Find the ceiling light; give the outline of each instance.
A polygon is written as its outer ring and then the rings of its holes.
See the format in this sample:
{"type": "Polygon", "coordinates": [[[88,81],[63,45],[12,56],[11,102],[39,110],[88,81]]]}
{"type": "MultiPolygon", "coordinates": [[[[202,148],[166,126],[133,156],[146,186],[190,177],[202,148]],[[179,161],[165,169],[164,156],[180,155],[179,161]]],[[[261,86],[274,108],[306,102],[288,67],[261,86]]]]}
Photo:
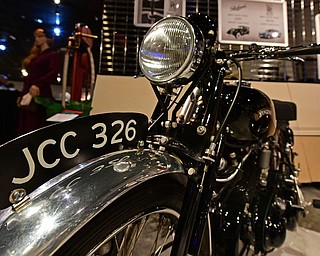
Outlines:
{"type": "Polygon", "coordinates": [[[24,69],[22,69],[21,72],[24,77],[28,76],[28,72],[24,69]]]}
{"type": "Polygon", "coordinates": [[[42,19],[38,19],[40,18],[34,20],[36,21],[34,22],[41,23],[39,24],[43,23],[42,19]]]}
{"type": "Polygon", "coordinates": [[[60,4],[60,0],[54,0],[55,5],[56,4],[60,4]]]}
{"type": "Polygon", "coordinates": [[[60,36],[61,35],[61,31],[60,28],[56,27],[55,29],[54,27],[54,32],[56,36],[60,36]]]}
{"type": "Polygon", "coordinates": [[[60,25],[60,13],[58,11],[54,14],[56,15],[56,20],[55,18],[56,25],[60,25]]]}
{"type": "Polygon", "coordinates": [[[2,44],[0,44],[0,49],[1,51],[5,51],[6,50],[6,46],[2,44]]]}

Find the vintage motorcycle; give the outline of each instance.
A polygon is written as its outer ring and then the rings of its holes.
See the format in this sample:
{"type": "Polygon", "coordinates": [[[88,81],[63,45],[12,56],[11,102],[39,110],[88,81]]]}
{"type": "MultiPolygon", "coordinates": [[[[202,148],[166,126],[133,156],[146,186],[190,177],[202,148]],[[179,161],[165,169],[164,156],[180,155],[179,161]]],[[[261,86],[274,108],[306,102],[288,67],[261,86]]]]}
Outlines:
{"type": "Polygon", "coordinates": [[[283,49],[253,47],[247,51],[230,52],[219,49],[216,44],[216,25],[207,15],[194,14],[187,17],[167,17],[154,24],[147,33],[140,47],[139,60],[141,72],[149,81],[158,99],[158,103],[150,120],[145,115],[137,113],[110,113],[79,118],[64,123],[52,125],[16,139],[1,146],[0,201],[0,255],[200,255],[264,255],[283,244],[287,229],[295,229],[299,213],[304,213],[305,204],[298,182],[299,170],[294,166],[293,134],[288,121],[296,119],[296,105],[290,102],[272,101],[267,95],[243,82],[239,60],[266,58],[280,58],[319,52],[320,47],[316,45],[283,49]],[[224,78],[230,71],[230,65],[235,65],[239,76],[235,84],[227,84],[224,78]]]}

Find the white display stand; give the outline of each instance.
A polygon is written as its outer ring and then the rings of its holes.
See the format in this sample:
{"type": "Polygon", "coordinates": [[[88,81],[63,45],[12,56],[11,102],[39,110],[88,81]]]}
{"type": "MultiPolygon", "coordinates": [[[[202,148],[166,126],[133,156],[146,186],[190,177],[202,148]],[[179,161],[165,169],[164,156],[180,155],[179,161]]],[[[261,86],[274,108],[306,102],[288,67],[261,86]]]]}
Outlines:
{"type": "Polygon", "coordinates": [[[136,112],[145,114],[150,118],[157,101],[156,97],[150,84],[147,79],[143,78],[137,78],[125,76],[108,76],[98,75],[96,81],[95,89],[93,94],[91,115],[102,113],[111,112],[136,112]]]}

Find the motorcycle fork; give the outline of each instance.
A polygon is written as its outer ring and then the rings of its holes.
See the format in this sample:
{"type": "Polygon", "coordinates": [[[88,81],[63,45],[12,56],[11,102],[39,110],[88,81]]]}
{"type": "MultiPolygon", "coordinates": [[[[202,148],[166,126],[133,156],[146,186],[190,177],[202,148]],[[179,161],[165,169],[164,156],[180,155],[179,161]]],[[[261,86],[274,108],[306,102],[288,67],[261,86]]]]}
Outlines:
{"type": "Polygon", "coordinates": [[[208,214],[212,199],[215,176],[217,168],[216,163],[211,164],[205,164],[203,167],[203,173],[201,177],[193,178],[189,178],[187,183],[186,192],[182,208],[178,226],[176,232],[174,242],[171,253],[171,256],[199,255],[203,236],[207,223],[208,214]]]}
{"type": "MultiPolygon", "coordinates": [[[[210,137],[211,133],[209,132],[206,152],[203,157],[204,163],[199,165],[200,175],[190,176],[187,183],[186,192],[183,203],[181,213],[176,232],[171,253],[171,256],[183,256],[190,255],[194,256],[199,255],[201,247],[203,235],[206,228],[208,215],[214,191],[216,174],[220,163],[219,149],[216,148],[218,142],[212,142],[210,137]]],[[[218,73],[215,87],[210,95],[210,99],[208,103],[208,107],[203,119],[203,124],[207,127],[213,128],[213,134],[217,123],[217,115],[220,103],[220,97],[216,96],[221,94],[225,72],[223,67],[218,73]]]]}

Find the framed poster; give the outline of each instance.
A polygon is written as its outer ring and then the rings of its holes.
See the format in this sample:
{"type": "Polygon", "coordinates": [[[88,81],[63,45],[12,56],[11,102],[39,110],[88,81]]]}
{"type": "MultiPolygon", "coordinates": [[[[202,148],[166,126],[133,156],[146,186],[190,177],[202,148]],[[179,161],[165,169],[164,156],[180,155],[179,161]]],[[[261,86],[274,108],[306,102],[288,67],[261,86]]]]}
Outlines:
{"type": "Polygon", "coordinates": [[[134,25],[140,27],[150,27],[154,23],[164,17],[176,15],[185,16],[186,8],[186,0],[135,0],[134,21],[134,25]]]}
{"type": "Polygon", "coordinates": [[[287,9],[287,4],[285,0],[218,0],[219,43],[236,44],[250,44],[255,43],[259,45],[276,46],[288,46],[288,32],[287,9]]]}

